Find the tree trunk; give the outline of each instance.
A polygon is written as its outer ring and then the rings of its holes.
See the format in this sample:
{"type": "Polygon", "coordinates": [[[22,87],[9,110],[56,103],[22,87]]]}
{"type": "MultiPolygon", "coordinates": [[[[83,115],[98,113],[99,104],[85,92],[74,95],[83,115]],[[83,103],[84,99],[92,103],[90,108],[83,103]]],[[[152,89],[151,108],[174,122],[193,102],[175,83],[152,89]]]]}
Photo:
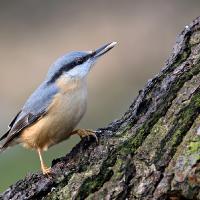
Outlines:
{"type": "Polygon", "coordinates": [[[52,165],[53,173],[52,177],[45,176],[40,173],[33,174],[24,178],[13,185],[0,195],[0,199],[6,200],[23,199],[96,199],[94,200],[103,199],[153,199],[157,200],[174,199],[200,199],[200,16],[186,27],[178,37],[172,53],[165,66],[157,76],[148,82],[144,89],[140,91],[138,96],[134,101],[122,118],[110,124],[105,128],[100,128],[101,133],[97,134],[99,141],[98,145],[92,138],[89,142],[84,138],[67,156],[53,160],[52,165]]]}

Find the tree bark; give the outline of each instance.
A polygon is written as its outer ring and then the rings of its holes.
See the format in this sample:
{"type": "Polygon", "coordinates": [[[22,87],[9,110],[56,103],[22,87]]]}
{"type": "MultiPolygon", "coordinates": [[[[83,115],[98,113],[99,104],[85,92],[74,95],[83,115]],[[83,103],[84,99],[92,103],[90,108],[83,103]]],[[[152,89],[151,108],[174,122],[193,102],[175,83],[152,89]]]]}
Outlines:
{"type": "Polygon", "coordinates": [[[95,140],[83,139],[69,154],[64,157],[53,160],[52,165],[53,175],[50,177],[37,173],[28,176],[8,188],[5,192],[0,195],[0,199],[6,200],[25,199],[75,199],[73,200],[90,199],[118,199],[153,199],[157,200],[174,199],[200,199],[200,16],[184,29],[178,37],[170,57],[161,71],[156,77],[148,81],[144,89],[140,91],[138,96],[121,119],[114,121],[105,128],[100,128],[101,133],[97,134],[100,143],[96,145],[95,140]]]}

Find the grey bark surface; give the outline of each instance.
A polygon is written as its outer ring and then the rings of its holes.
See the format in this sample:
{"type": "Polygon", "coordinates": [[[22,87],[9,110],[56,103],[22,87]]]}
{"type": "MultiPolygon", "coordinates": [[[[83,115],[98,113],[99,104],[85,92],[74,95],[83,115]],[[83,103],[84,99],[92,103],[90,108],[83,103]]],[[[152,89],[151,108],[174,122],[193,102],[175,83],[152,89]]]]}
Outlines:
{"type": "Polygon", "coordinates": [[[52,165],[53,174],[52,177],[45,176],[40,173],[31,174],[9,187],[5,192],[0,195],[0,199],[6,200],[27,199],[72,199],[76,200],[87,199],[106,199],[104,200],[114,199],[118,200],[125,199],[137,199],[144,200],[153,199],[157,200],[174,199],[200,199],[200,17],[196,19],[179,34],[171,55],[159,74],[149,81],[133,102],[129,109],[120,119],[113,122],[105,128],[100,128],[101,133],[97,134],[99,139],[98,146],[92,138],[89,142],[85,138],[77,145],[73,148],[71,152],[64,157],[53,160],[52,165]]]}

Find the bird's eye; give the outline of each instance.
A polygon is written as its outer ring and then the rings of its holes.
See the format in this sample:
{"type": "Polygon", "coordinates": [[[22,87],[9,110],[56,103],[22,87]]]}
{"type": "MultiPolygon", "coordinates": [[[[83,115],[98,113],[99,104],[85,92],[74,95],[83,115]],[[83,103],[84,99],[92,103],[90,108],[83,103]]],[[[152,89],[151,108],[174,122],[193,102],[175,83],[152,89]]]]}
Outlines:
{"type": "Polygon", "coordinates": [[[76,60],[76,64],[79,65],[83,63],[83,59],[81,58],[77,58],[76,60]]]}

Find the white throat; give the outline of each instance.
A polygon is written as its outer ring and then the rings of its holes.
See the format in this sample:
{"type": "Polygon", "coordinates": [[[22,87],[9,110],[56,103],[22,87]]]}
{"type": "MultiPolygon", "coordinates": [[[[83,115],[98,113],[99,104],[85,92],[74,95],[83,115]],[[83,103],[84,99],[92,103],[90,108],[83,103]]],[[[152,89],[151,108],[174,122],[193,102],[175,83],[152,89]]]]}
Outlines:
{"type": "Polygon", "coordinates": [[[87,76],[90,70],[94,64],[94,62],[90,60],[89,60],[84,63],[75,67],[72,69],[64,73],[67,77],[68,76],[75,78],[83,78],[87,76]]]}

